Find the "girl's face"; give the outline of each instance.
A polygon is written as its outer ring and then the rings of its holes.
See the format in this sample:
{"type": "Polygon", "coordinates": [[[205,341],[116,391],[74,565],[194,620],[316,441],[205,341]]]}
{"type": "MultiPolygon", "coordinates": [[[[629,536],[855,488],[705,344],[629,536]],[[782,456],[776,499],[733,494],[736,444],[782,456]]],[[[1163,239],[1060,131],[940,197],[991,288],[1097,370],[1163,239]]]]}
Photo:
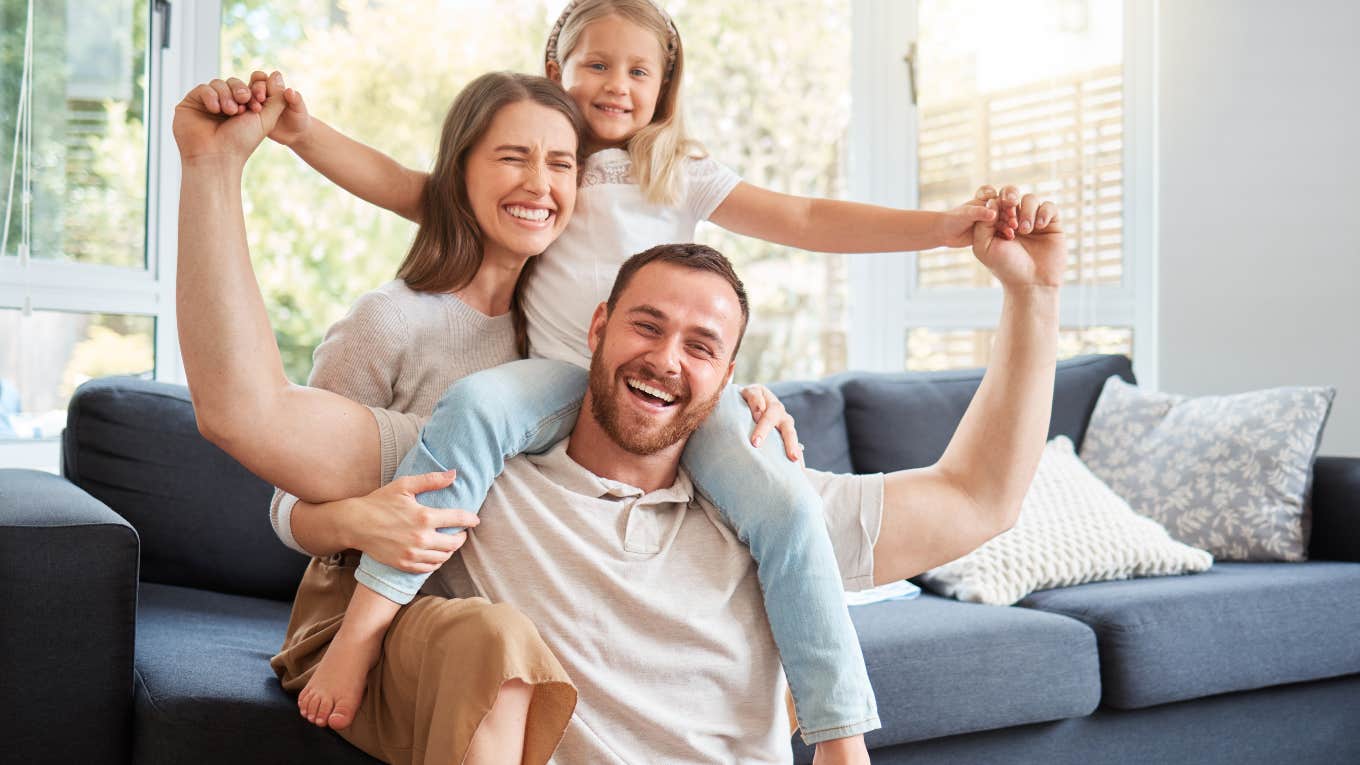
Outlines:
{"type": "Polygon", "coordinates": [[[591,134],[588,150],[592,152],[605,148],[624,147],[629,139],[652,121],[663,82],[665,61],[663,48],[654,33],[617,15],[610,15],[591,22],[585,27],[558,73],[550,64],[549,76],[559,80],[584,114],[591,134]]]}
{"type": "Polygon", "coordinates": [[[577,137],[570,121],[558,111],[530,101],[519,101],[500,109],[483,137],[467,154],[465,178],[470,205],[483,236],[484,258],[508,257],[517,261],[541,253],[564,231],[573,209],[576,195],[576,161],[577,137]]]}

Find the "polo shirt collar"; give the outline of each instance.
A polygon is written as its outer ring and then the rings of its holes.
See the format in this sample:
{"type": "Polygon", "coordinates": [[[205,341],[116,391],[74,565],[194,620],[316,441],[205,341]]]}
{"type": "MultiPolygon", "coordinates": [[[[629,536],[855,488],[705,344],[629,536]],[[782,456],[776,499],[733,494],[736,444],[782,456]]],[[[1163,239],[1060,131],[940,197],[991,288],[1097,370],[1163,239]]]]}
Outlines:
{"type": "Polygon", "coordinates": [[[647,504],[674,503],[687,503],[692,501],[694,493],[693,483],[683,467],[678,471],[675,483],[668,487],[649,492],[623,482],[599,476],[580,465],[567,454],[569,438],[560,441],[546,452],[538,455],[529,455],[528,459],[537,466],[546,479],[573,493],[596,498],[611,496],[620,498],[639,497],[647,504]]]}

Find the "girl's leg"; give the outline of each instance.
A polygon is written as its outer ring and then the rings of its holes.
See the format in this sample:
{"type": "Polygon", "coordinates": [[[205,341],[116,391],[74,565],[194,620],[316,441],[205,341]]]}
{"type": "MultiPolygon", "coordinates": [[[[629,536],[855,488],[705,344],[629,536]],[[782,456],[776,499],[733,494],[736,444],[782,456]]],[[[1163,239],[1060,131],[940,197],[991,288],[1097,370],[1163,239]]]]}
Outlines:
{"type": "Polygon", "coordinates": [[[796,463],[788,460],[777,430],[757,449],[749,443],[753,425],[749,409],[736,386],[728,386],[717,409],[689,441],[682,460],[698,488],[721,510],[755,558],[767,614],[793,696],[804,740],[810,744],[859,734],[881,727],[859,642],[846,606],[839,569],[825,525],[822,503],[796,463]]]}
{"type": "MultiPolygon", "coordinates": [[[[458,477],[450,487],[416,497],[425,506],[478,511],[507,457],[546,450],[571,431],[586,385],[586,371],[569,363],[544,360],[522,360],[470,375],[451,386],[438,403],[417,444],[398,467],[397,477],[456,468],[458,477]]],[[[298,699],[303,715],[316,724],[342,730],[349,726],[363,698],[366,677],[378,658],[383,635],[400,605],[410,602],[429,575],[410,574],[384,564],[364,554],[354,575],[359,584],[351,598],[341,628],[298,699]]],[[[440,532],[457,533],[462,528],[445,528],[440,532]]]]}
{"type": "MultiPolygon", "coordinates": [[[[501,473],[506,459],[519,454],[543,452],[571,432],[587,385],[587,371],[570,363],[540,359],[516,361],[470,375],[451,386],[438,403],[416,446],[405,456],[396,473],[397,477],[454,469],[458,474],[450,487],[418,495],[417,500],[429,507],[463,509],[478,513],[494,479],[501,473]]],[[[429,575],[405,573],[364,555],[356,574],[357,581],[396,603],[408,603],[429,575]]],[[[452,535],[462,528],[439,529],[452,535]]]]}

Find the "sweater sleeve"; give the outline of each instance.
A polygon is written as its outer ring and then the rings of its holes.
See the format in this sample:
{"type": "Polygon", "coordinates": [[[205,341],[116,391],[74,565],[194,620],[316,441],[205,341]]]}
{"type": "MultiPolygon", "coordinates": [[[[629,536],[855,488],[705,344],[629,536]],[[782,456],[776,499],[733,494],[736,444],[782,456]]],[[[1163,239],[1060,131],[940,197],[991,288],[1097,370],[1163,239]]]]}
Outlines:
{"type": "MultiPolygon", "coordinates": [[[[330,390],[368,407],[386,408],[391,406],[394,399],[395,382],[400,374],[406,351],[410,346],[408,325],[398,305],[385,293],[374,291],[361,296],[347,314],[329,328],[322,342],[315,350],[313,367],[309,380],[309,386],[330,390]]],[[[270,507],[271,524],[280,541],[291,549],[310,556],[298,543],[292,533],[291,515],[298,498],[276,488],[270,507]]],[[[384,484],[391,477],[383,464],[384,484]]]]}

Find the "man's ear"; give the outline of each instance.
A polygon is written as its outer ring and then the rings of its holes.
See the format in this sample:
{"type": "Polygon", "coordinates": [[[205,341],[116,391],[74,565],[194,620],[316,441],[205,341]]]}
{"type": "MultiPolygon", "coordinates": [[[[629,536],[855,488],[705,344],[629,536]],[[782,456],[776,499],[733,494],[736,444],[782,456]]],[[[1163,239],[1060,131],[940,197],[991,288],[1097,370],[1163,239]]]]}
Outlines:
{"type": "Polygon", "coordinates": [[[592,355],[596,352],[603,338],[605,326],[608,318],[608,307],[606,302],[601,302],[596,308],[593,314],[588,334],[588,345],[592,355]]]}
{"type": "Polygon", "coordinates": [[[562,79],[561,66],[555,61],[549,60],[545,62],[545,72],[547,77],[551,80],[560,84],[562,79]]]}
{"type": "Polygon", "coordinates": [[[731,385],[734,379],[735,367],[735,360],[729,363],[725,379],[727,385],[731,385]]]}

